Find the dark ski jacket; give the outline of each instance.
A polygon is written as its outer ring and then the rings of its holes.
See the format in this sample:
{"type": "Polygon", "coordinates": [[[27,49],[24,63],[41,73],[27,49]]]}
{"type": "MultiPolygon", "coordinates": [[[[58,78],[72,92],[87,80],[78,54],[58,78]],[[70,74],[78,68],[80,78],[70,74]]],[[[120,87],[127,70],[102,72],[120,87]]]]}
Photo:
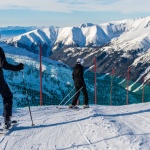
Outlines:
{"type": "Polygon", "coordinates": [[[76,64],[73,69],[72,78],[73,76],[74,84],[77,85],[85,86],[85,83],[83,75],[84,74],[83,67],[81,64],[76,64]]]}
{"type": "Polygon", "coordinates": [[[6,59],[5,54],[2,48],[0,46],[0,79],[1,81],[4,77],[3,76],[3,70],[2,69],[16,71],[20,70],[17,65],[13,65],[8,63],[6,59]]]}

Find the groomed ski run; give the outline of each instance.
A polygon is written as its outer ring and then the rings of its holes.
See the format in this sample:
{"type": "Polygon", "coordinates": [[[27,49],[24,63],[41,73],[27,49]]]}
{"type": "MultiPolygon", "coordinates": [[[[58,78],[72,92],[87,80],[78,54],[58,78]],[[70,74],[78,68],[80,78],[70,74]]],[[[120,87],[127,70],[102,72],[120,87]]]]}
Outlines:
{"type": "Polygon", "coordinates": [[[150,110],[150,103],[145,103],[141,104],[137,104],[122,106],[112,106],[90,105],[90,108],[86,109],[81,109],[78,111],[71,110],[66,108],[67,109],[59,109],[54,106],[46,106],[32,107],[32,111],[33,119],[35,126],[31,126],[31,122],[29,114],[28,108],[18,108],[14,109],[14,113],[13,119],[17,120],[18,124],[9,135],[4,136],[0,135],[0,144],[1,150],[41,150],[111,150],[149,150],[150,146],[150,116],[149,118],[150,110]]]}

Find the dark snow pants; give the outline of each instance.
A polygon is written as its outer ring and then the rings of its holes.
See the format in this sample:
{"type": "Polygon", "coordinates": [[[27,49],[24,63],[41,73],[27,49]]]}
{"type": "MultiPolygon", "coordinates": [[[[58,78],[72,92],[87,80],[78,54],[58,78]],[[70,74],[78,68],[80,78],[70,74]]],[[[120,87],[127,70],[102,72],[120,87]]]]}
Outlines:
{"type": "Polygon", "coordinates": [[[83,88],[82,88],[82,85],[75,85],[75,88],[77,93],[76,94],[74,97],[73,101],[72,101],[72,105],[76,105],[77,104],[77,101],[80,95],[80,91],[79,90],[81,89],[82,92],[84,97],[84,105],[88,105],[88,94],[86,89],[86,86],[83,86],[83,88]],[[77,92],[78,90],[79,92],[77,92]],[[82,88],[82,89],[81,88],[82,88]]]}
{"type": "Polygon", "coordinates": [[[10,116],[12,116],[12,109],[13,101],[12,103],[13,96],[10,90],[10,89],[4,79],[4,78],[1,73],[3,72],[0,72],[0,94],[2,95],[3,99],[3,104],[4,108],[3,115],[5,118],[6,119],[10,116]]]}

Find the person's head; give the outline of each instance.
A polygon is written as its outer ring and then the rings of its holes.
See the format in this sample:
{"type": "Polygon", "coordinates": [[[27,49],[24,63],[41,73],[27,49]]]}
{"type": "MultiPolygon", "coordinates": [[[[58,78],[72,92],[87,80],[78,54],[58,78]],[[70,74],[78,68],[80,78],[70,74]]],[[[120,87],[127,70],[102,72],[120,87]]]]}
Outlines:
{"type": "Polygon", "coordinates": [[[78,64],[79,64],[83,65],[84,61],[82,58],[78,58],[76,62],[78,64]]]}

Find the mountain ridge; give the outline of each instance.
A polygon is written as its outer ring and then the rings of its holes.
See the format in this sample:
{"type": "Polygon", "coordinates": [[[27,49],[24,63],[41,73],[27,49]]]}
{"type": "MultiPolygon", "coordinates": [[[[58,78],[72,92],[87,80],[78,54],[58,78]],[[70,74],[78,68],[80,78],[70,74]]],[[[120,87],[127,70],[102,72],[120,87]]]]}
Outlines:
{"type": "Polygon", "coordinates": [[[92,66],[94,57],[98,58],[97,59],[97,71],[104,73],[110,73],[113,67],[114,68],[119,70],[116,70],[116,75],[120,76],[125,78],[128,66],[130,66],[132,72],[131,77],[134,81],[138,80],[141,74],[146,74],[146,82],[149,83],[150,75],[149,71],[150,61],[148,56],[150,56],[150,16],[142,18],[134,19],[128,19],[120,21],[113,21],[106,23],[96,25],[91,23],[83,24],[79,26],[59,28],[57,27],[37,29],[15,37],[5,40],[5,42],[13,46],[25,48],[31,52],[35,53],[39,53],[39,43],[43,44],[42,45],[43,55],[52,59],[63,62],[73,67],[78,57],[84,58],[86,63],[85,63],[87,67],[92,66]],[[146,59],[142,56],[145,55],[146,59]]]}

